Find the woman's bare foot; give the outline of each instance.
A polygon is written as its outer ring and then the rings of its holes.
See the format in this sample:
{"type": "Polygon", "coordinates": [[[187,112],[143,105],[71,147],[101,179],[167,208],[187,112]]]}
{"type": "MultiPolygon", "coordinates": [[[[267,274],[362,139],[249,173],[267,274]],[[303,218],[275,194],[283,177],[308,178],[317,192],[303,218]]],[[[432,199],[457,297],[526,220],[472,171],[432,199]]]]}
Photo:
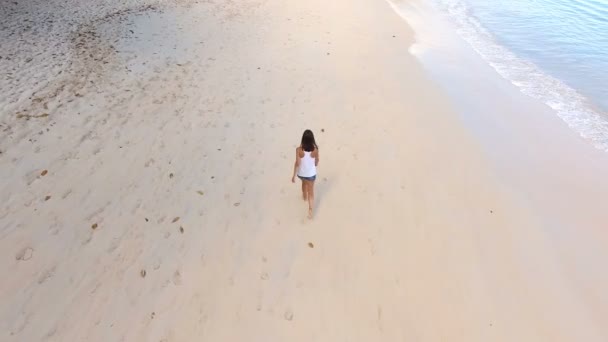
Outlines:
{"type": "Polygon", "coordinates": [[[308,218],[311,219],[313,218],[313,210],[310,206],[308,212],[308,218]]]}

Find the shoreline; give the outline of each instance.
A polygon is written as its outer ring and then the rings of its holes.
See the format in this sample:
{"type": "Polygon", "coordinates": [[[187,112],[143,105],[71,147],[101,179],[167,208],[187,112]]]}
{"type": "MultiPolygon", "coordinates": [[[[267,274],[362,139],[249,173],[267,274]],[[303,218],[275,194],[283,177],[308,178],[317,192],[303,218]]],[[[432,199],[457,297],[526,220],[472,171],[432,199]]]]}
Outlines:
{"type": "MultiPolygon", "coordinates": [[[[496,84],[499,80],[492,80],[493,75],[497,75],[508,83],[510,87],[515,88],[529,100],[523,100],[521,96],[513,96],[520,102],[539,102],[548,107],[575,132],[600,150],[608,153],[608,113],[596,104],[562,81],[545,72],[531,62],[518,56],[507,48],[496,42],[494,37],[474,19],[461,17],[465,14],[454,14],[434,3],[422,3],[418,1],[404,2],[387,0],[393,9],[415,28],[417,37],[412,52],[449,91],[455,86],[447,82],[473,82],[463,72],[482,72],[488,75],[483,79],[496,84]],[[449,78],[459,78],[450,81],[449,78]],[[447,64],[454,66],[443,66],[447,64]]],[[[458,12],[467,10],[462,8],[452,10],[458,12]]]]}
{"type": "MultiPolygon", "coordinates": [[[[360,0],[289,2],[275,0],[213,3],[177,1],[151,11],[129,14],[128,8],[159,3],[134,0],[127,3],[79,1],[75,9],[103,18],[108,13],[128,13],[92,27],[77,51],[70,48],[63,63],[85,68],[67,69],[67,85],[48,102],[9,96],[34,116],[46,105],[45,117],[17,117],[10,106],[1,109],[0,206],[0,266],[7,280],[0,285],[0,327],[7,341],[67,340],[264,341],[410,340],[429,341],[604,341],[608,333],[601,320],[608,314],[608,299],[602,290],[608,283],[599,270],[608,256],[601,249],[607,239],[599,222],[608,222],[600,203],[606,187],[592,182],[605,165],[599,151],[585,145],[544,111],[527,126],[523,114],[487,117],[473,125],[481,116],[464,117],[446,90],[409,51],[416,32],[385,3],[360,0]],[[314,130],[321,150],[315,219],[308,221],[298,188],[289,182],[294,149],[304,128],[314,130]],[[552,172],[559,167],[585,173],[585,182],[552,172]],[[564,157],[552,146],[555,141],[564,146],[578,140],[564,157]],[[551,135],[534,140],[550,121],[551,135]],[[574,213],[566,215],[564,206],[574,198],[574,213]],[[584,170],[574,167],[585,160],[596,163],[584,170]],[[545,150],[548,155],[532,164],[545,150]],[[485,126],[495,129],[480,135],[485,126]]],[[[71,12],[57,2],[32,2],[16,19],[60,18],[71,12]]],[[[19,85],[23,89],[45,77],[53,64],[24,69],[19,85]]],[[[523,109],[499,97],[485,97],[479,108],[499,106],[503,115],[523,109]]],[[[64,35],[43,38],[60,46],[64,35]]],[[[1,60],[3,70],[20,65],[1,60]]],[[[24,48],[14,40],[14,52],[24,48]]]]}

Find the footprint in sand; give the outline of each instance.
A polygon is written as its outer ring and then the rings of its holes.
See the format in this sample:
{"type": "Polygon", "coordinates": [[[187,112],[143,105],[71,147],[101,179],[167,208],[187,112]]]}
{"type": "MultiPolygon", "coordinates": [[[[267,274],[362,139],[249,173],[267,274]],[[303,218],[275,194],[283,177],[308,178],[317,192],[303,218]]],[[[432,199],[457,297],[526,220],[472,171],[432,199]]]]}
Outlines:
{"type": "Polygon", "coordinates": [[[284,314],[284,316],[285,320],[290,321],[294,320],[293,319],[293,313],[289,308],[284,314]]]}
{"type": "Polygon", "coordinates": [[[25,181],[28,186],[30,185],[39,178],[40,174],[38,170],[34,170],[29,172],[24,176],[25,181]]]}
{"type": "Polygon", "coordinates": [[[66,199],[72,192],[71,188],[70,190],[69,188],[61,197],[63,198],[61,199],[66,199]]]}
{"type": "Polygon", "coordinates": [[[22,248],[15,256],[15,259],[21,261],[26,261],[31,259],[33,255],[33,251],[35,251],[30,247],[24,247],[26,248],[22,248]]]}
{"type": "Polygon", "coordinates": [[[44,337],[44,339],[49,339],[56,333],[57,329],[56,325],[49,330],[47,332],[44,337]]]}
{"type": "Polygon", "coordinates": [[[176,270],[173,275],[172,277],[172,281],[174,285],[178,286],[182,284],[182,280],[181,275],[179,271],[180,270],[176,270]]]}
{"type": "Polygon", "coordinates": [[[113,238],[111,242],[110,241],[110,246],[106,249],[107,253],[111,253],[118,248],[118,247],[120,243],[120,238],[113,238]]]}
{"type": "Polygon", "coordinates": [[[56,266],[51,267],[53,268],[48,269],[42,273],[38,279],[38,284],[42,284],[50,278],[55,274],[56,266]]]}

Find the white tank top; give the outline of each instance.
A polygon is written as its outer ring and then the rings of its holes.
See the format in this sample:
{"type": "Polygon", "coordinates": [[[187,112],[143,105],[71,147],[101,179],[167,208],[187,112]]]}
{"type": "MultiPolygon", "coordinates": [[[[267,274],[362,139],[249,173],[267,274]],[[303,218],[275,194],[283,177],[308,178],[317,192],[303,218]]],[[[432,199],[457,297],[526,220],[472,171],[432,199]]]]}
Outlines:
{"type": "Polygon", "coordinates": [[[317,172],[316,170],[315,159],[311,155],[312,152],[308,152],[304,151],[304,155],[301,159],[300,157],[300,162],[298,171],[298,175],[302,177],[311,177],[316,176],[317,172]]]}

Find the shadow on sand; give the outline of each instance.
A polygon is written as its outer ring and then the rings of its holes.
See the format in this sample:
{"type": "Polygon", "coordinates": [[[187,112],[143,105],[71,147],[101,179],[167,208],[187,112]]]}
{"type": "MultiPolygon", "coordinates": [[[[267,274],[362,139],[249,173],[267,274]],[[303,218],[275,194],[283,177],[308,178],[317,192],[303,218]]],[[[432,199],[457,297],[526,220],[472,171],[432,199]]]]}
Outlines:
{"type": "Polygon", "coordinates": [[[334,181],[334,177],[329,176],[327,177],[322,177],[315,182],[315,212],[314,217],[318,216],[320,212],[324,210],[324,206],[323,204],[324,200],[331,189],[332,185],[334,181]]]}

